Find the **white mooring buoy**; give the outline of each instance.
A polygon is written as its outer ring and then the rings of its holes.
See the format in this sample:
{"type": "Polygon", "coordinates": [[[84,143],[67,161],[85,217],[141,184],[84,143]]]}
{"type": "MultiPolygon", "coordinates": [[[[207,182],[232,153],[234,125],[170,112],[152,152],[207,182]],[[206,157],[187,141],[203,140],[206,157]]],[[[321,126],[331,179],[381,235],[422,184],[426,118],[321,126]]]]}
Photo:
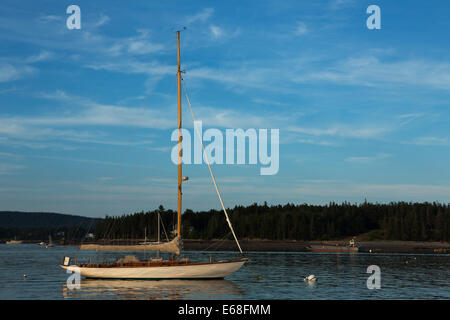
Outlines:
{"type": "Polygon", "coordinates": [[[304,281],[309,282],[316,282],[319,280],[314,276],[316,275],[309,275],[308,277],[304,278],[304,281]]]}

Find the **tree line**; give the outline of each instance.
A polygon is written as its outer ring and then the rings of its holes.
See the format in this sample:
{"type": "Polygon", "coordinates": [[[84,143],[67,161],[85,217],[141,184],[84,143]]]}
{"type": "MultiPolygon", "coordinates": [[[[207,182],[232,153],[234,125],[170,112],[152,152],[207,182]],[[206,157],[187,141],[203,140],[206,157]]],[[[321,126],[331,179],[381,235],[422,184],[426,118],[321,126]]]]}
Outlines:
{"type": "MultiPolygon", "coordinates": [[[[339,204],[332,202],[326,205],[290,204],[268,206],[266,202],[262,205],[254,204],[247,206],[236,206],[227,210],[238,238],[280,240],[329,240],[361,235],[367,240],[403,240],[426,241],[450,241],[450,208],[449,204],[431,203],[418,203],[396,202],[385,204],[372,203],[352,204],[346,202],[339,204]]],[[[119,216],[108,216],[98,222],[95,229],[95,235],[97,239],[131,239],[144,238],[145,231],[148,238],[155,239],[158,226],[158,212],[169,238],[173,238],[173,231],[176,225],[176,211],[166,210],[161,206],[156,210],[119,216]]],[[[182,216],[182,237],[188,239],[212,239],[225,238],[231,234],[222,211],[214,210],[196,212],[187,209],[182,216]]],[[[161,224],[160,231],[164,240],[163,229],[161,224]]]]}

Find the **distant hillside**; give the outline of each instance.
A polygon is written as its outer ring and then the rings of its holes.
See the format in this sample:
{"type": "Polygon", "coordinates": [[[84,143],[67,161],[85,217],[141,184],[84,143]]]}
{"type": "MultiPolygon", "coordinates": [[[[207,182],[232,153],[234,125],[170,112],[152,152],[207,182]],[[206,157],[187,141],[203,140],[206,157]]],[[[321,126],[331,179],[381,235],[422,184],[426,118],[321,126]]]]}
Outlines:
{"type": "Polygon", "coordinates": [[[90,226],[95,226],[97,222],[102,219],[56,213],[40,212],[24,212],[4,211],[0,211],[0,228],[48,228],[71,227],[80,227],[87,228],[90,226]]]}
{"type": "Polygon", "coordinates": [[[51,235],[53,240],[78,241],[86,236],[86,234],[94,230],[98,222],[103,219],[56,213],[38,212],[22,212],[0,211],[0,240],[6,240],[16,238],[22,240],[47,240],[51,235]]]}

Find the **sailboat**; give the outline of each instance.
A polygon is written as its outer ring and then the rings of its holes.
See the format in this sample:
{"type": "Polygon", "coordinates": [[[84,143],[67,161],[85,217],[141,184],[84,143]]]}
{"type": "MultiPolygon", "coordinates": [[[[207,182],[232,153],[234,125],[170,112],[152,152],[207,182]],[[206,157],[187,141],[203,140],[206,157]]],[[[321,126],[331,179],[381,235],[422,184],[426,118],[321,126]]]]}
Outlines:
{"type": "Polygon", "coordinates": [[[17,240],[16,236],[14,239],[15,240],[12,240],[6,241],[6,244],[21,244],[24,242],[21,240],[17,240]]]}
{"type": "MultiPolygon", "coordinates": [[[[148,240],[147,242],[147,237],[146,232],[147,228],[145,228],[144,231],[144,242],[141,242],[138,244],[145,245],[149,244],[148,240]]],[[[158,217],[158,232],[159,230],[159,216],[158,217]]],[[[158,243],[160,242],[159,239],[159,231],[158,234],[158,243]]],[[[159,215],[159,211],[158,214],[159,215]]]]}
{"type": "MultiPolygon", "coordinates": [[[[181,76],[182,72],[180,64],[180,31],[177,31],[177,55],[178,109],[178,197],[177,226],[175,238],[168,242],[152,243],[146,243],[135,245],[109,245],[89,244],[81,245],[79,249],[86,250],[134,252],[135,251],[162,251],[174,253],[179,257],[166,260],[160,258],[141,261],[133,256],[127,256],[109,264],[94,264],[90,263],[80,264],[75,263],[71,265],[71,257],[65,257],[63,262],[60,266],[64,269],[72,272],[76,272],[87,278],[110,279],[222,279],[239,270],[249,259],[244,258],[227,261],[192,262],[187,258],[179,258],[181,250],[181,221],[182,199],[182,182],[188,179],[182,176],[182,124],[181,101],[181,76]]],[[[218,190],[216,182],[208,161],[208,167],[228,224],[241,254],[243,253],[236,236],[218,190]]]]}
{"type": "MultiPolygon", "coordinates": [[[[157,215],[157,222],[158,220],[157,227],[157,242],[148,242],[147,239],[147,229],[145,226],[144,233],[144,242],[141,242],[138,244],[142,245],[155,244],[159,244],[161,243],[160,234],[160,227],[162,222],[161,219],[160,214],[160,210],[158,210],[157,215]]],[[[169,241],[167,237],[167,234],[164,229],[164,231],[166,234],[167,241],[169,241]]],[[[164,224],[163,227],[164,228],[164,224]]]]}

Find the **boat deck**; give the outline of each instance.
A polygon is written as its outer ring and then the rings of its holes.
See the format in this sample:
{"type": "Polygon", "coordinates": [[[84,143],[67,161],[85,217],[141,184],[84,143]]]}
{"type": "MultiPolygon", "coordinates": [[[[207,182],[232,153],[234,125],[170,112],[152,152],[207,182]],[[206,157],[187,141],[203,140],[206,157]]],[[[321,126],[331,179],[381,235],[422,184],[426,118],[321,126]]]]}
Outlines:
{"type": "Polygon", "coordinates": [[[153,261],[151,260],[147,261],[125,262],[102,263],[100,264],[91,263],[79,264],[78,267],[85,268],[110,268],[133,267],[155,267],[176,266],[198,265],[211,264],[215,264],[230,263],[245,260],[247,259],[228,261],[222,261],[200,262],[192,262],[188,259],[183,259],[179,260],[173,259],[167,260],[153,261]]]}

